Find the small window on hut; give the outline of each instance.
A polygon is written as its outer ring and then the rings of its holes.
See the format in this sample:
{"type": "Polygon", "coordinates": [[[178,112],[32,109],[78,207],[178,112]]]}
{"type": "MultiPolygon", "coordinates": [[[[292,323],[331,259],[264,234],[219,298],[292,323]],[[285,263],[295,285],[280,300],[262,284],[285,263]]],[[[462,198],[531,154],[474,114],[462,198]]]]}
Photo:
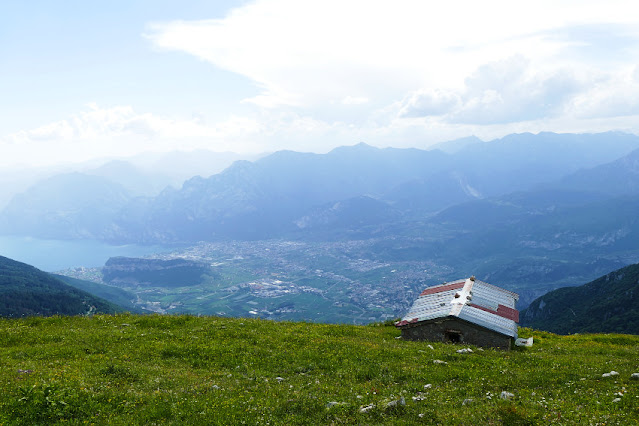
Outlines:
{"type": "Polygon", "coordinates": [[[454,343],[458,343],[462,342],[462,335],[461,331],[453,330],[447,330],[445,333],[445,338],[447,342],[454,343]]]}

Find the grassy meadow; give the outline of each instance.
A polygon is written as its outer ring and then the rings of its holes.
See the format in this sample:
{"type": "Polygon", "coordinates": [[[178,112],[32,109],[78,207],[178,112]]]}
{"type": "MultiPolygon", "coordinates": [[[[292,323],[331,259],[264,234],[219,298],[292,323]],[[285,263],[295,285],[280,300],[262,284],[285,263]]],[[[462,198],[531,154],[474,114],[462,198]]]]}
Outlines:
{"type": "Polygon", "coordinates": [[[534,346],[511,351],[481,350],[472,346],[402,341],[395,327],[381,324],[357,326],[263,321],[256,319],[180,316],[142,316],[128,315],[7,319],[0,320],[0,425],[69,424],[250,424],[441,424],[446,425],[639,424],[639,380],[631,380],[631,374],[639,371],[639,336],[619,335],[584,335],[562,336],[525,329],[520,330],[521,337],[535,336],[534,346]],[[472,353],[456,352],[470,346],[472,353]],[[602,376],[614,370],[618,375],[602,376]]]}

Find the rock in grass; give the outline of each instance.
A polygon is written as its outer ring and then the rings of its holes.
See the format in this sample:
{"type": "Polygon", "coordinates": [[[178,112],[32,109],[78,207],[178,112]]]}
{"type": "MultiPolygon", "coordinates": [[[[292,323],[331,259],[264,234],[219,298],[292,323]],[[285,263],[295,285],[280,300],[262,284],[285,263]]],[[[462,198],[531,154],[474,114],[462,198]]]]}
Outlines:
{"type": "Polygon", "coordinates": [[[417,395],[412,397],[412,400],[415,401],[419,401],[426,400],[426,396],[420,392],[418,392],[417,395]]]}
{"type": "Polygon", "coordinates": [[[614,399],[611,401],[614,403],[616,403],[621,401],[621,398],[618,397],[614,399]]]}
{"type": "Polygon", "coordinates": [[[400,399],[388,402],[386,405],[387,408],[390,408],[400,406],[405,406],[406,404],[405,399],[406,398],[402,397],[400,399]]]}
{"type": "Polygon", "coordinates": [[[369,404],[369,405],[361,407],[359,411],[362,413],[365,413],[373,409],[376,406],[373,404],[369,404]]]}
{"type": "Polygon", "coordinates": [[[615,376],[619,375],[619,373],[613,370],[614,371],[610,371],[612,372],[602,374],[602,377],[608,377],[615,376]]]}
{"type": "Polygon", "coordinates": [[[472,353],[473,352],[471,348],[465,348],[455,351],[460,354],[472,353]]]}
{"type": "Polygon", "coordinates": [[[639,373],[633,373],[630,377],[631,380],[639,380],[639,373]]]}
{"type": "Polygon", "coordinates": [[[432,362],[435,364],[447,365],[448,363],[442,360],[439,360],[437,359],[432,362]]]}
{"type": "Polygon", "coordinates": [[[340,405],[345,403],[341,402],[332,401],[327,403],[326,408],[331,408],[337,405],[340,405]]]}
{"type": "Polygon", "coordinates": [[[500,395],[500,398],[505,400],[509,400],[515,396],[514,394],[506,391],[502,391],[500,395]]]}
{"type": "Polygon", "coordinates": [[[462,405],[467,405],[471,404],[474,400],[471,398],[466,398],[468,399],[464,399],[464,402],[463,400],[462,405]]]}

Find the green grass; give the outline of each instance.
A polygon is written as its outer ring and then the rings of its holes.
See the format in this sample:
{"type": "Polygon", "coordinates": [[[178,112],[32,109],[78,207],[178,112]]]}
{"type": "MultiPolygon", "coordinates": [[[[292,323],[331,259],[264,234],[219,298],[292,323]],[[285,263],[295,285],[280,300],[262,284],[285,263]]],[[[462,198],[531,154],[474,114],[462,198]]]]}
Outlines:
{"type": "Polygon", "coordinates": [[[210,317],[117,315],[113,316],[0,319],[0,424],[263,424],[492,424],[496,425],[573,424],[637,424],[639,420],[639,381],[630,380],[630,374],[639,371],[639,336],[622,335],[595,335],[561,336],[525,329],[519,334],[536,338],[534,347],[506,352],[473,348],[472,354],[456,354],[462,346],[435,343],[402,341],[395,327],[378,325],[357,326],[299,323],[210,317]],[[502,390],[515,394],[511,401],[498,398],[502,390]],[[603,372],[618,371],[618,376],[602,378],[603,372]],[[386,405],[403,397],[406,405],[386,405]],[[371,404],[375,406],[364,413],[360,409],[371,404]],[[433,364],[434,359],[444,360],[448,364],[433,364]]]}

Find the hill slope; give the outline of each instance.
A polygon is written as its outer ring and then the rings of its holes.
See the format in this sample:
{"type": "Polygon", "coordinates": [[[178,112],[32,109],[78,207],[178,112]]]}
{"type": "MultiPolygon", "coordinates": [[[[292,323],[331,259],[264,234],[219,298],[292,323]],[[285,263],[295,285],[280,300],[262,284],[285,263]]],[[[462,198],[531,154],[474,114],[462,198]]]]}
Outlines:
{"type": "Polygon", "coordinates": [[[562,334],[593,332],[617,332],[639,334],[639,264],[631,265],[610,273],[582,286],[557,289],[533,301],[530,306],[521,312],[522,324],[529,326],[562,334]]]}
{"type": "Polygon", "coordinates": [[[639,336],[613,335],[563,336],[521,329],[520,336],[534,336],[534,347],[508,352],[472,348],[472,353],[456,353],[463,345],[402,341],[395,327],[334,325],[186,316],[97,316],[91,318],[36,318],[0,320],[0,423],[13,425],[50,424],[206,424],[219,425],[436,424],[441,425],[636,424],[639,419],[639,381],[630,379],[639,369],[636,355],[639,348],[639,336]],[[613,377],[601,377],[612,370],[619,373],[613,377]]]}
{"type": "Polygon", "coordinates": [[[133,303],[136,299],[136,295],[120,288],[113,286],[85,280],[75,278],[63,275],[51,274],[55,278],[59,279],[67,284],[80,290],[89,293],[127,310],[132,313],[143,313],[144,311],[133,303]]]}
{"type": "Polygon", "coordinates": [[[70,286],[58,279],[29,265],[0,256],[0,316],[14,317],[36,315],[46,316],[53,315],[82,315],[90,312],[111,313],[122,312],[123,309],[104,300],[70,286]]]}

